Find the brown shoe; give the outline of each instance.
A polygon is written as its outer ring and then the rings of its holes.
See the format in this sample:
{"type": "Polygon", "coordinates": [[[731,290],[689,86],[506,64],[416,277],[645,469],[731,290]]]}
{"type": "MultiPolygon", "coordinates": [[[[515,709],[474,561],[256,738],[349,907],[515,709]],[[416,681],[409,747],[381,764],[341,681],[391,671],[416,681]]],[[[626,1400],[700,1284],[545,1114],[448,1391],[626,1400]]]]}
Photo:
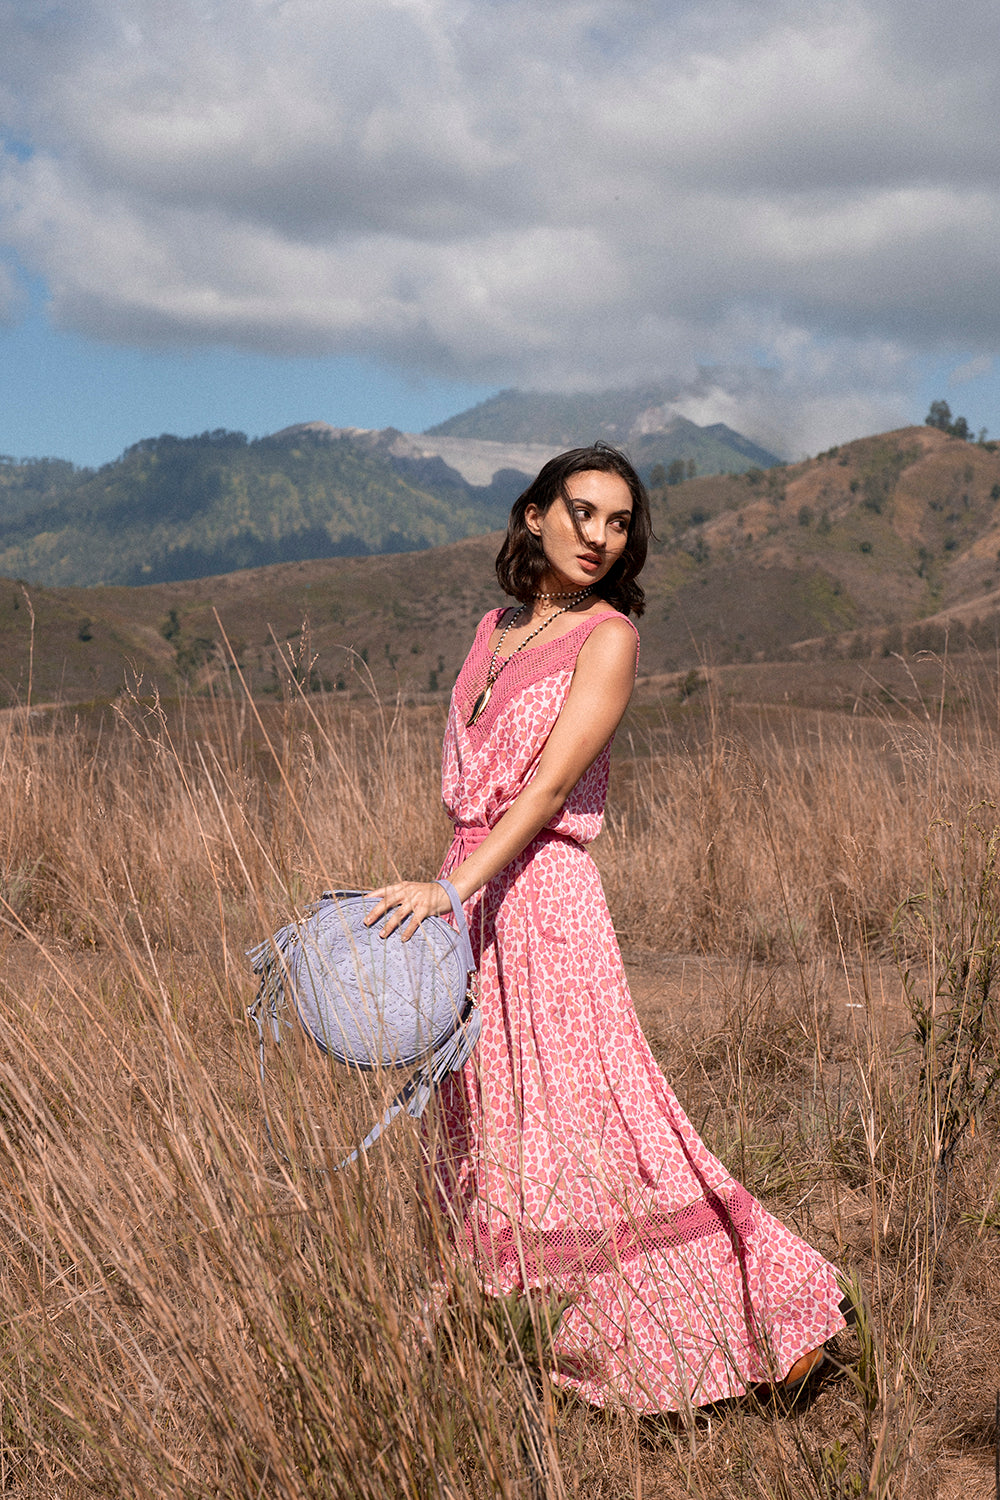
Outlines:
{"type": "Polygon", "coordinates": [[[779,1385],[779,1389],[784,1393],[790,1395],[797,1393],[814,1374],[821,1368],[826,1358],[825,1346],[821,1345],[803,1355],[795,1362],[779,1385]]]}

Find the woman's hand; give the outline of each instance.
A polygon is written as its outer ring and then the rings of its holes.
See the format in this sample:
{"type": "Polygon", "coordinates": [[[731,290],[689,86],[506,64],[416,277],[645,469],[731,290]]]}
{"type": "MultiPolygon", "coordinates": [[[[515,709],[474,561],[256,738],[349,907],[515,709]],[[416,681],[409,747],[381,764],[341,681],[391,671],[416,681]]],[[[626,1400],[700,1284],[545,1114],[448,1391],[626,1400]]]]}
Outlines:
{"type": "Polygon", "coordinates": [[[388,912],[392,913],[381,933],[381,937],[387,937],[404,922],[411,918],[401,938],[406,942],[417,930],[424,918],[431,915],[441,915],[451,910],[451,902],[443,887],[438,882],[401,882],[371,891],[369,895],[379,899],[379,904],[365,919],[365,926],[372,926],[388,912]]]}

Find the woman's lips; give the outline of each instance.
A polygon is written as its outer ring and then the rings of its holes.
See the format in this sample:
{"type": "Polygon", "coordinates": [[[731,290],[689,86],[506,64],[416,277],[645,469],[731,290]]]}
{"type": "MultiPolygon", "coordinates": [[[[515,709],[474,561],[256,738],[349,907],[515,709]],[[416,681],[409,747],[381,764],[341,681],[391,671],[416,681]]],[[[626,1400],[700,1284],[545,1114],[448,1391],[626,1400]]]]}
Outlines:
{"type": "Polygon", "coordinates": [[[600,559],[591,553],[578,556],[578,560],[582,567],[590,571],[595,571],[600,565],[600,559]]]}

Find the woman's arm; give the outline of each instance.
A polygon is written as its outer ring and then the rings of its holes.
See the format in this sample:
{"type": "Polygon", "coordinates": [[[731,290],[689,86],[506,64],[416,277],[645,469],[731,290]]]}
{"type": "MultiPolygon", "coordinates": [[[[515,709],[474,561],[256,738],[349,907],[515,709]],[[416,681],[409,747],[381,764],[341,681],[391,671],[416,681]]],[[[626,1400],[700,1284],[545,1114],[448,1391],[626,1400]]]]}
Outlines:
{"type": "MultiPolygon", "coordinates": [[[[484,840],[449,877],[463,903],[515,858],[561,809],[567,796],[607,743],[618,726],[630,698],[635,679],[636,641],[632,628],[623,621],[607,621],[592,630],[580,651],[569,693],[542,751],[535,775],[484,840]]],[[[385,930],[386,935],[411,917],[403,937],[409,938],[426,915],[446,913],[451,905],[438,882],[400,882],[372,892],[381,900],[367,920],[370,925],[392,910],[385,930]]]]}

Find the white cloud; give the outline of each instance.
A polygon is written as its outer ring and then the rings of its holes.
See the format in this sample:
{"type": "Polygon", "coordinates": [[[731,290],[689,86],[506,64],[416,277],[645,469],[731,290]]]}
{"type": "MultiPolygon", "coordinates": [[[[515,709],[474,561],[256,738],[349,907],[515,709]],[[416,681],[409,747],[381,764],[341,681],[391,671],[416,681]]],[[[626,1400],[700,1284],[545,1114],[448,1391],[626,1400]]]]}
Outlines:
{"type": "Polygon", "coordinates": [[[659,377],[688,390],[687,414],[787,435],[797,449],[903,418],[916,355],[958,347],[975,365],[1000,345],[1000,308],[995,297],[1000,239],[1000,137],[988,127],[1000,107],[1000,74],[992,60],[993,0],[957,0],[945,19],[930,0],[706,1],[666,7],[653,0],[370,0],[83,0],[39,8],[30,0],[5,0],[0,103],[10,134],[32,143],[30,159],[5,158],[0,173],[0,226],[24,266],[47,280],[55,320],[86,335],[129,343],[213,344],[287,353],[370,352],[418,371],[503,383],[592,387],[659,377]],[[700,367],[728,369],[709,390],[700,367]]]}
{"type": "Polygon", "coordinates": [[[965,362],[958,366],[949,373],[948,384],[950,388],[962,386],[992,373],[994,365],[993,356],[983,355],[965,362]]]}
{"type": "Polygon", "coordinates": [[[819,344],[806,330],[774,330],[770,343],[775,355],[771,367],[703,368],[674,407],[682,415],[702,425],[722,421],[786,457],[796,459],[867,432],[885,430],[904,425],[908,419],[906,401],[902,391],[907,379],[907,352],[890,342],[841,340],[819,344]]]}

